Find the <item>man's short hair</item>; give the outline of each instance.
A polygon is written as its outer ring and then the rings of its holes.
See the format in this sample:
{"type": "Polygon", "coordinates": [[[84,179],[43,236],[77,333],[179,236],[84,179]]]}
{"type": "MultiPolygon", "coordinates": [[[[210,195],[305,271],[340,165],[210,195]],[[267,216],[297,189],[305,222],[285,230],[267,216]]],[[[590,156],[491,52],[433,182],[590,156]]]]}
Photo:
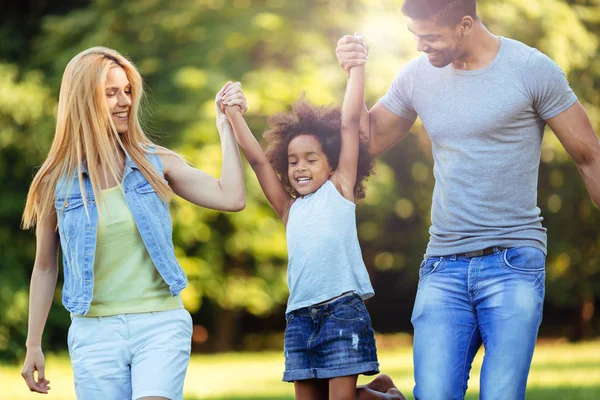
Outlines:
{"type": "Polygon", "coordinates": [[[402,9],[402,13],[412,19],[423,20],[434,18],[438,23],[446,25],[455,25],[459,23],[464,16],[470,16],[474,19],[477,19],[476,8],[476,0],[405,0],[402,9]]]}

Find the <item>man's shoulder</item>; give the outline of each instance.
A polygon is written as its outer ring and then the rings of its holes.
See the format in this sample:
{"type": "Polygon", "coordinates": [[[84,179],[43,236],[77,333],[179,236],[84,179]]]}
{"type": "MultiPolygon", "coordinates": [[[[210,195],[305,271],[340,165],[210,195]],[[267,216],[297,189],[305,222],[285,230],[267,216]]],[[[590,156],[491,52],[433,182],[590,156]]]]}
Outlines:
{"type": "Polygon", "coordinates": [[[511,58],[511,61],[515,67],[520,66],[527,69],[534,69],[548,67],[555,67],[555,63],[551,58],[541,51],[524,43],[514,39],[506,38],[502,38],[503,43],[506,47],[506,56],[511,58]]]}
{"type": "Polygon", "coordinates": [[[511,38],[501,37],[501,46],[505,46],[504,53],[505,57],[511,58],[511,62],[517,65],[521,64],[525,66],[528,62],[532,55],[539,52],[538,50],[520,41],[511,38]]]}
{"type": "Polygon", "coordinates": [[[502,38],[506,43],[508,51],[508,55],[511,59],[510,62],[516,70],[522,71],[522,74],[530,79],[537,80],[541,77],[554,76],[557,72],[562,72],[556,62],[543,52],[533,47],[531,47],[519,41],[512,39],[502,38]]]}

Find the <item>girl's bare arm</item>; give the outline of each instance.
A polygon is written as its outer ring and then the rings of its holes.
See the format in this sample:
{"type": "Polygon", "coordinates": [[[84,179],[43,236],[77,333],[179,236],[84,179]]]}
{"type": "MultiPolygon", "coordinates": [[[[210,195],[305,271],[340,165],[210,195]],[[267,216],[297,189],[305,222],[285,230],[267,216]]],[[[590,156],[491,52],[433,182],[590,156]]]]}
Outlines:
{"type": "MultiPolygon", "coordinates": [[[[262,189],[270,203],[284,223],[286,223],[289,209],[294,200],[285,190],[283,185],[270,163],[260,145],[250,130],[243,116],[240,108],[236,106],[233,107],[229,106],[226,111],[234,131],[237,140],[249,163],[253,169],[258,179],[262,189]]],[[[228,104],[235,105],[243,94],[240,89],[231,88],[227,91],[233,90],[233,93],[228,93],[228,104]]]]}
{"type": "Polygon", "coordinates": [[[347,199],[354,202],[354,187],[356,183],[359,148],[359,132],[361,115],[364,103],[364,65],[359,65],[350,69],[342,110],[341,133],[341,149],[338,167],[337,168],[331,179],[342,195],[347,199]]]}

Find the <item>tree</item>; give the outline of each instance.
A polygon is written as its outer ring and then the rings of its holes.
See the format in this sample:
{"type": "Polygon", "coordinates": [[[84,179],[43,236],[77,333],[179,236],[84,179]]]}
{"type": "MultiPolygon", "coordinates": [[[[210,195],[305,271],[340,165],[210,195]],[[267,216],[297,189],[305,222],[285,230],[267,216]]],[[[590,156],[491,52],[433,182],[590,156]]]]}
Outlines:
{"type": "MultiPolygon", "coordinates": [[[[398,70],[418,53],[400,11],[402,0],[356,0],[285,2],[280,0],[130,1],[103,0],[58,2],[50,9],[33,0],[24,4],[34,13],[3,24],[0,33],[0,179],[0,311],[0,357],[21,355],[26,331],[28,281],[34,254],[34,234],[17,229],[33,170],[45,159],[54,130],[54,116],[61,76],[68,61],[79,52],[96,44],[114,48],[133,60],[145,79],[147,90],[145,128],[161,143],[182,153],[191,163],[214,175],[219,175],[220,147],[214,122],[213,103],[215,93],[228,79],[242,81],[250,106],[248,121],[257,138],[266,128],[268,115],[285,110],[304,93],[307,99],[317,104],[342,103],[345,78],[335,59],[334,48],[339,37],[360,29],[370,45],[366,95],[369,105],[384,94],[398,70]],[[23,32],[16,27],[25,22],[30,29],[23,32]]],[[[230,348],[240,339],[240,316],[250,314],[262,319],[282,311],[287,298],[285,233],[282,225],[266,201],[250,168],[246,166],[248,202],[244,212],[230,214],[201,209],[176,199],[172,204],[176,253],[191,282],[182,295],[186,306],[209,331],[210,348],[222,350],[230,348]]],[[[433,181],[430,143],[419,121],[405,141],[379,160],[375,176],[367,183],[367,199],[356,209],[361,246],[377,295],[368,305],[377,331],[411,330],[409,321],[420,262],[427,242],[433,181]]],[[[591,203],[572,162],[550,131],[545,136],[538,198],[550,233],[547,278],[547,319],[551,327],[569,326],[560,332],[576,338],[600,331],[592,318],[600,289],[598,211],[591,203]],[[573,313],[573,320],[567,325],[561,313],[573,313]]],[[[591,116],[597,131],[600,126],[600,62],[598,40],[600,33],[600,11],[598,0],[530,0],[479,0],[479,14],[491,32],[518,39],[547,53],[565,70],[571,84],[591,116]]],[[[45,337],[56,349],[64,340],[69,318],[65,312],[52,312],[45,337]]],[[[282,317],[272,324],[274,329],[283,329],[282,317]]],[[[59,288],[53,310],[61,309],[59,288]]]]}

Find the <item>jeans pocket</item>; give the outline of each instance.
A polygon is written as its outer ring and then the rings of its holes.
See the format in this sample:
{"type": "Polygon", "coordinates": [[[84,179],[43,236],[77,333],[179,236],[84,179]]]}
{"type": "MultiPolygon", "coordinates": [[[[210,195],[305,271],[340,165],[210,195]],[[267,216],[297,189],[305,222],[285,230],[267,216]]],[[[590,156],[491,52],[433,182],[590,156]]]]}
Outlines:
{"type": "Polygon", "coordinates": [[[537,273],[545,271],[545,261],[546,257],[542,250],[532,247],[515,247],[513,248],[505,249],[501,254],[501,261],[504,266],[512,270],[523,273],[537,273]]]}
{"type": "Polygon", "coordinates": [[[419,281],[420,281],[434,272],[439,266],[443,260],[443,257],[429,257],[421,263],[419,270],[419,281]]]}

